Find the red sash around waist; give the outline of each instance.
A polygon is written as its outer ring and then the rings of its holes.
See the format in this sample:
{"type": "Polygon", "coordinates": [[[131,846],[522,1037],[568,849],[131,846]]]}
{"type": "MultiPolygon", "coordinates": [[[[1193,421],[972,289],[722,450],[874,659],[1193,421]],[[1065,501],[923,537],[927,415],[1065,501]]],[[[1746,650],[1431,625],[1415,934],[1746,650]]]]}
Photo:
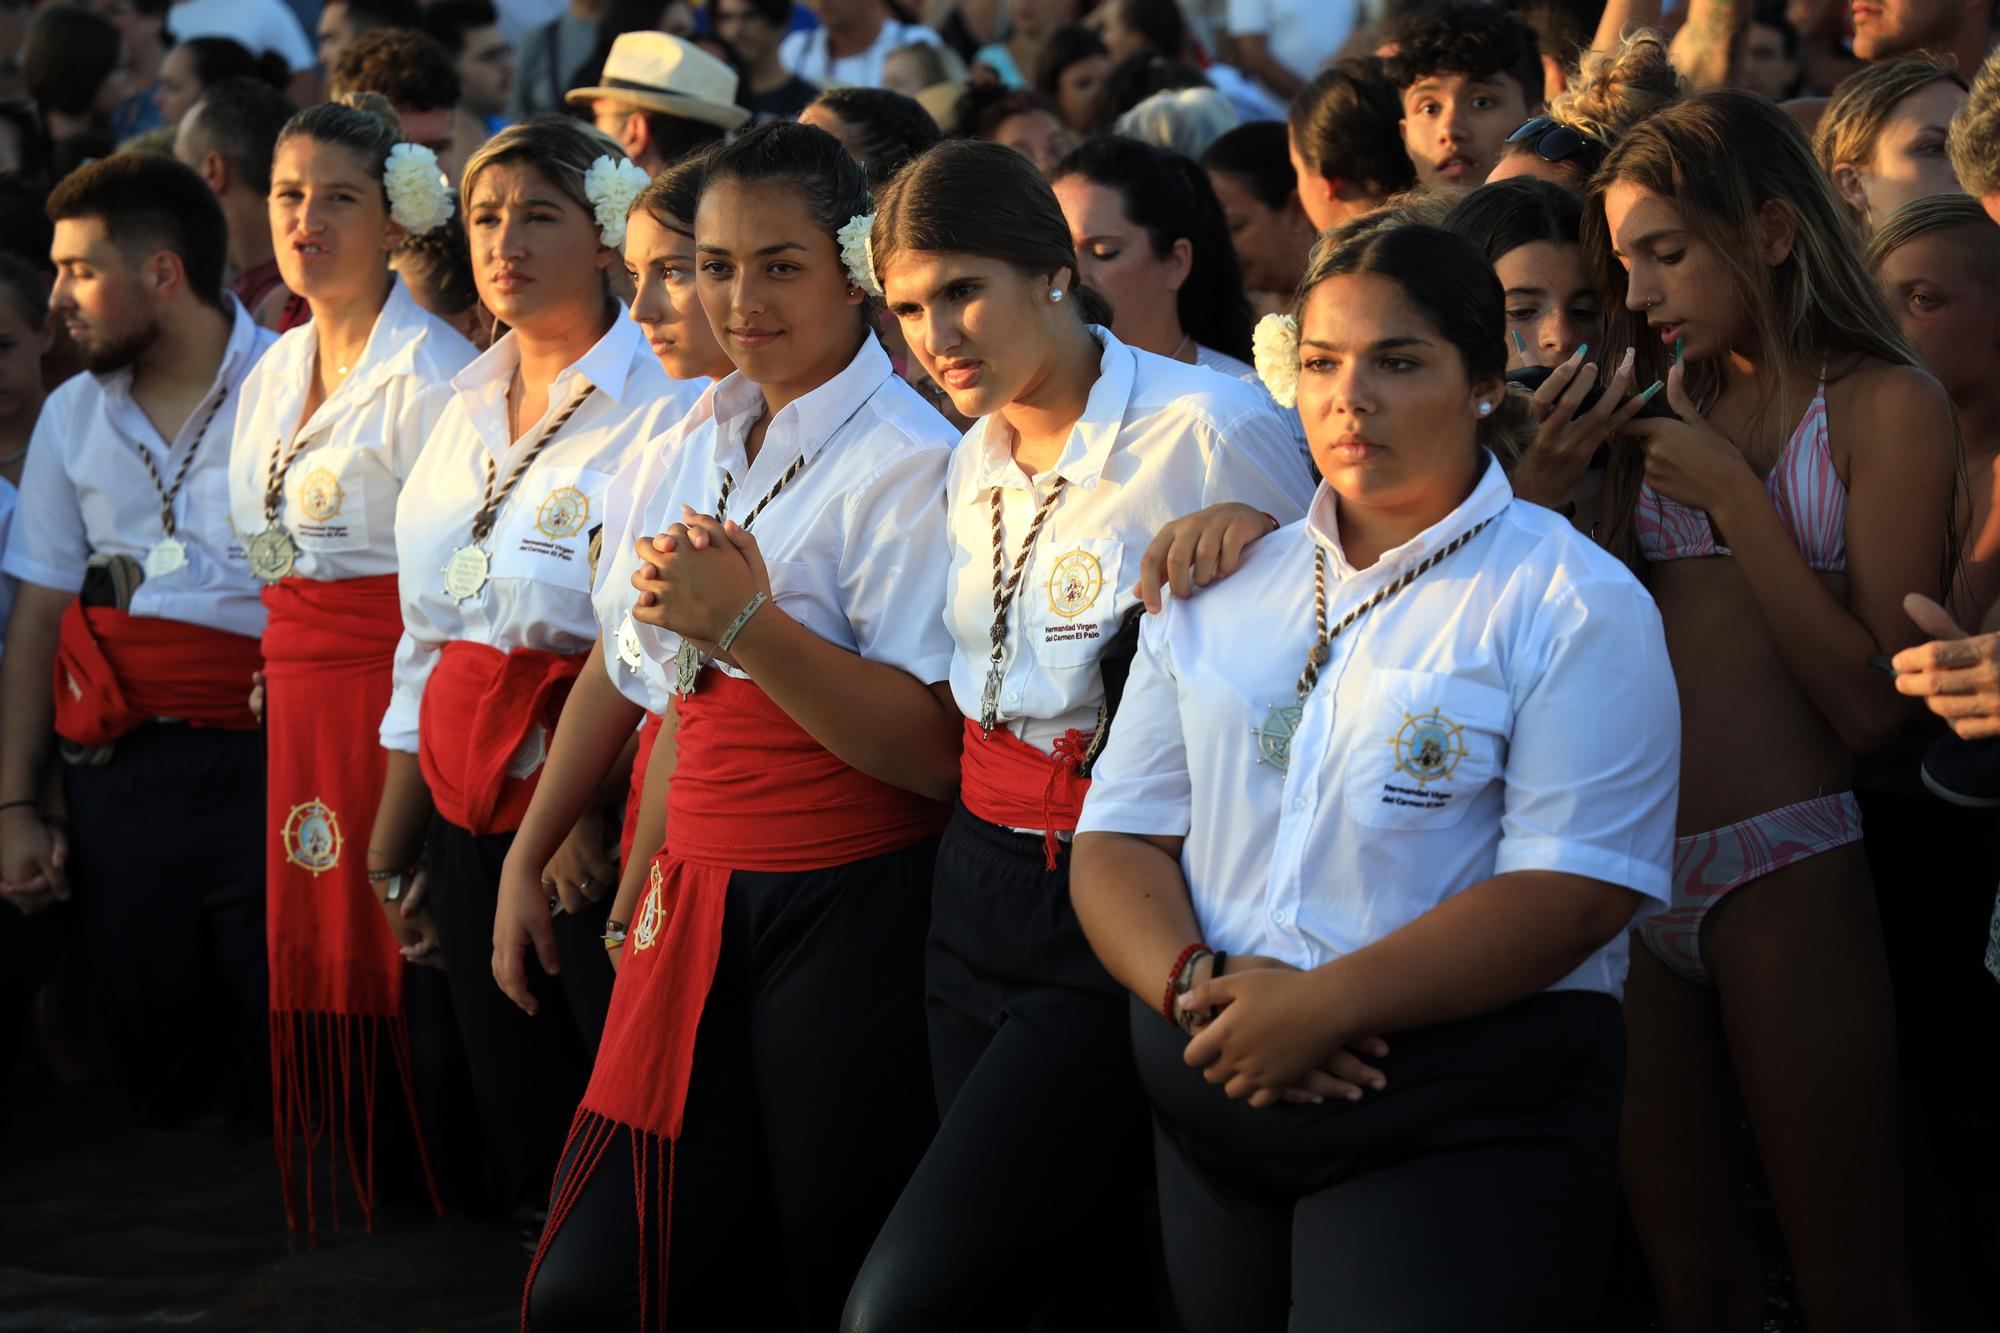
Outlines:
{"type": "Polygon", "coordinates": [[[460,640],[446,644],[424,690],[420,715],[419,762],[440,816],[478,835],[517,830],[535,789],[540,770],[524,778],[511,777],[506,770],[516,752],[538,724],[552,735],[571,687],[586,658],[521,647],[505,653],[491,646],[460,640]]]}
{"type": "Polygon", "coordinates": [[[987,736],[977,721],[967,718],[961,762],[961,798],[969,812],[988,822],[1008,827],[1044,830],[1047,869],[1055,870],[1060,842],[1057,832],[1074,832],[1090,782],[1076,772],[1092,738],[1078,729],[1070,729],[1058,737],[1054,754],[1047,754],[1016,737],[1002,725],[987,736]]]}
{"type": "Polygon", "coordinates": [[[653,859],[648,885],[631,925],[584,1109],[666,1139],[679,1132],[700,1014],[719,958],[724,900],[732,871],[803,871],[843,865],[904,848],[940,832],[948,815],[946,807],[858,772],[825,750],[751,682],[708,670],[697,693],[679,702],[677,771],[669,789],[666,850],[653,859]]]}
{"type": "Polygon", "coordinates": [[[66,740],[89,746],[108,744],[154,718],[176,718],[195,726],[229,730],[255,730],[258,724],[248,705],[253,675],[261,665],[261,650],[256,639],[182,621],[146,616],[72,601],[63,614],[54,662],[55,731],[66,740]]]}
{"type": "Polygon", "coordinates": [[[638,731],[638,740],[631,772],[621,831],[620,868],[630,864],[643,794],[643,785],[652,754],[664,721],[663,716],[648,711],[638,731]]]}
{"type": "Polygon", "coordinates": [[[393,657],[403,626],[395,575],[325,582],[292,577],[264,588],[267,758],[267,936],[270,982],[274,1139],[287,1218],[294,1228],[316,1233],[318,1172],[326,1171],[326,1196],[338,1228],[340,1158],[345,1155],[352,1189],[372,1230],[374,1193],[373,1158],[356,1146],[371,1143],[378,1096],[397,1096],[378,1079],[378,1047],[387,1042],[405,1111],[415,1128],[421,1169],[435,1208],[439,1206],[413,1096],[407,1028],[403,1018],[403,962],[366,875],[366,851],[387,762],[377,734],[392,692],[393,657]]]}

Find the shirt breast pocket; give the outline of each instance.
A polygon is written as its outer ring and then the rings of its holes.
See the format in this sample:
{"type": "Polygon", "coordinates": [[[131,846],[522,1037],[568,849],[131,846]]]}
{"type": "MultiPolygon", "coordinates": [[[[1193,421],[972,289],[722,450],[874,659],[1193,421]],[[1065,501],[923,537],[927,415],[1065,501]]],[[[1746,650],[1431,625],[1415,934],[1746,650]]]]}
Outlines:
{"type": "Polygon", "coordinates": [[[845,637],[827,633],[829,627],[846,624],[830,569],[824,573],[816,566],[804,562],[767,560],[765,564],[771,587],[772,598],[789,616],[820,636],[843,647],[852,647],[845,637]]]}
{"type": "Polygon", "coordinates": [[[286,480],[286,523],[302,551],[337,553],[368,549],[370,540],[369,503],[387,479],[367,475],[381,469],[363,450],[347,447],[329,447],[305,451],[288,470],[286,480]]]}
{"type": "Polygon", "coordinates": [[[1348,733],[1345,796],[1349,815],[1359,823],[1377,828],[1433,830],[1456,826],[1479,795],[1502,772],[1511,720],[1511,701],[1505,691],[1445,674],[1380,668],[1369,675],[1348,733]]]}
{"type": "Polygon", "coordinates": [[[601,510],[610,475],[582,468],[537,467],[522,478],[499,519],[489,546],[494,577],[526,578],[588,593],[592,584],[589,555],[590,529],[601,520],[601,510]]]}
{"type": "Polygon", "coordinates": [[[1116,605],[1121,588],[1123,544],[1114,539],[1072,538],[1050,544],[1025,573],[1012,614],[1023,619],[1037,663],[1048,668],[1074,668],[1094,664],[1116,629],[1116,605]]]}

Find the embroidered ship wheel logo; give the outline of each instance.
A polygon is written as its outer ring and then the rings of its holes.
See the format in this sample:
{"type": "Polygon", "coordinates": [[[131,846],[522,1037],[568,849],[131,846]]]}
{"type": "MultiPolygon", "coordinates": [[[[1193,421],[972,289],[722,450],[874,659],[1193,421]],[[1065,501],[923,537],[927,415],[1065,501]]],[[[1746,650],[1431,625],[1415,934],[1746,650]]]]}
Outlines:
{"type": "Polygon", "coordinates": [[[1090,553],[1078,548],[1056,558],[1046,585],[1053,613],[1066,619],[1074,619],[1093,605],[1103,587],[1103,576],[1100,562],[1090,553]]]}
{"type": "Polygon", "coordinates": [[[318,468],[308,473],[301,481],[299,495],[301,510],[313,522],[322,522],[339,514],[344,501],[344,492],[333,472],[324,468],[318,468]]]}
{"type": "Polygon", "coordinates": [[[322,801],[315,799],[292,807],[282,830],[282,838],[288,862],[306,870],[315,876],[337,867],[344,841],[335,812],[322,801]]]}
{"type": "Polygon", "coordinates": [[[1468,753],[1462,738],[1463,726],[1443,717],[1439,709],[1434,708],[1426,713],[1412,715],[1406,712],[1404,723],[1388,741],[1395,749],[1397,769],[1421,785],[1449,778],[1459,763],[1468,753]]]}
{"type": "Polygon", "coordinates": [[[643,951],[656,944],[663,919],[663,874],[657,859],[650,868],[649,886],[637,920],[631,933],[634,951],[643,951]]]}
{"type": "Polygon", "coordinates": [[[539,507],[536,521],[538,529],[546,536],[556,539],[568,538],[581,531],[588,522],[590,510],[589,497],[574,486],[563,486],[552,491],[539,507]]]}

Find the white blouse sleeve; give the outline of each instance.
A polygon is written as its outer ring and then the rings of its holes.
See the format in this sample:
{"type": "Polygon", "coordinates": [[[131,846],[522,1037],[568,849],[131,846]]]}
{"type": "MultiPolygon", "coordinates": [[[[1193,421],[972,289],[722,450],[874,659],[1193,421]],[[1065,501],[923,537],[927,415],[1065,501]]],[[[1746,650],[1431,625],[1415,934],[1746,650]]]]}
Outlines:
{"type": "Polygon", "coordinates": [[[952,451],[934,448],[913,452],[886,467],[847,497],[838,594],[861,656],[896,667],[927,684],[948,679],[954,646],[943,615],[951,550],[943,483],[952,451]]]}
{"type": "Polygon", "coordinates": [[[1192,791],[1176,678],[1168,660],[1166,620],[1175,613],[1171,603],[1163,614],[1145,616],[1132,666],[1106,745],[1095,764],[1076,832],[1107,832],[1178,837],[1187,835],[1191,827],[1192,791]]]}
{"type": "Polygon", "coordinates": [[[1315,490],[1311,474],[1302,457],[1294,427],[1273,407],[1257,407],[1239,414],[1204,441],[1207,463],[1204,481],[1203,506],[1234,501],[1270,514],[1283,526],[1303,516],[1315,490]]]}
{"type": "Polygon", "coordinates": [[[1595,878],[1666,902],[1670,886],[1677,804],[1681,731],[1676,690],[1658,612],[1639,585],[1594,581],[1552,591],[1538,611],[1539,670],[1516,706],[1504,772],[1505,800],[1495,874],[1534,869],[1595,878]]]}

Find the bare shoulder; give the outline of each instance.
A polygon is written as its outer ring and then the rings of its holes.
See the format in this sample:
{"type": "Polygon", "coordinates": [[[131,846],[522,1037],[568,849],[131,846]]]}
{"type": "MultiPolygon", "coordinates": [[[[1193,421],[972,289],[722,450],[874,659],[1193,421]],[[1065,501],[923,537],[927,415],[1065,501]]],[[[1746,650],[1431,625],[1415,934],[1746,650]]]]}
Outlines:
{"type": "Polygon", "coordinates": [[[1830,436],[1837,457],[1866,465],[1869,460],[1895,460],[1898,466],[1908,467],[1928,459],[1949,469],[1956,454],[1956,429],[1951,400],[1942,385],[1924,368],[1892,363],[1876,358],[1856,358],[1847,369],[1828,379],[1827,400],[1830,436]]]}

